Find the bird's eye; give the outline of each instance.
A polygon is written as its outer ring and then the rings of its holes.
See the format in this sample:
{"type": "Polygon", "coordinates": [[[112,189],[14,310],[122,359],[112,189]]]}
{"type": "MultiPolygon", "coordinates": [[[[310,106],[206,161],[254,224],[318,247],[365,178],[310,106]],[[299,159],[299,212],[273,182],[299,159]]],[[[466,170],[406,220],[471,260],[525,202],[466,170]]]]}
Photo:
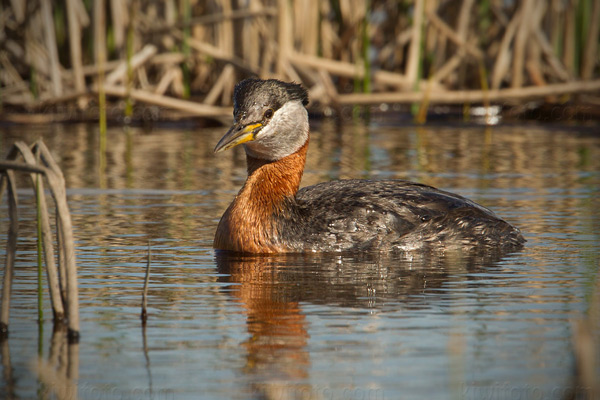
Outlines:
{"type": "Polygon", "coordinates": [[[268,109],[264,112],[264,118],[266,119],[270,119],[273,115],[274,111],[270,108],[268,109]]]}

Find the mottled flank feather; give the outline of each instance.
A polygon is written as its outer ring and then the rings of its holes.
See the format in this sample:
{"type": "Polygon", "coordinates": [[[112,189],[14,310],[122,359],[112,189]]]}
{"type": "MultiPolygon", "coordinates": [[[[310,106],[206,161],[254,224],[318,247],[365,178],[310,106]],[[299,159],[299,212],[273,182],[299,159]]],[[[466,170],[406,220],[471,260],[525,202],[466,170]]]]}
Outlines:
{"type": "Polygon", "coordinates": [[[429,247],[455,247],[464,249],[483,246],[507,248],[520,246],[524,240],[518,229],[499,218],[491,211],[463,197],[428,186],[400,180],[342,180],[323,183],[300,190],[289,207],[295,210],[292,218],[280,218],[279,225],[285,242],[296,251],[360,251],[397,250],[409,251],[429,247]]]}

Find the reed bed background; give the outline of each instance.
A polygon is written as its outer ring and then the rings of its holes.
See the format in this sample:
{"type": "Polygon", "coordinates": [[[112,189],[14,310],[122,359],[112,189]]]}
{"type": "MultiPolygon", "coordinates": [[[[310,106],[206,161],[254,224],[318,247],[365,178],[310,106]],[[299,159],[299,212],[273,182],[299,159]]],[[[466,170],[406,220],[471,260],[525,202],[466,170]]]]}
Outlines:
{"type": "Polygon", "coordinates": [[[586,104],[596,109],[600,104],[599,54],[600,0],[415,0],[393,1],[359,0],[302,1],[280,0],[94,0],[0,1],[0,119],[27,122],[99,118],[107,107],[109,119],[159,119],[193,115],[216,119],[229,119],[233,85],[247,76],[273,77],[303,83],[310,90],[311,108],[334,111],[345,105],[394,103],[413,104],[413,110],[423,117],[430,104],[479,104],[522,105],[533,99],[549,104],[586,104]]]}

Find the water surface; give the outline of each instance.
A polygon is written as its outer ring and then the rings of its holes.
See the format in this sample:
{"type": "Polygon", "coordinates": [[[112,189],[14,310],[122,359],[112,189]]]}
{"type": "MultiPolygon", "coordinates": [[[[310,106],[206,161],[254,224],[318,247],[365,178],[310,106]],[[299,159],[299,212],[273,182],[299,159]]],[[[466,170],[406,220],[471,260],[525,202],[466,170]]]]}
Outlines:
{"type": "MultiPolygon", "coordinates": [[[[142,398],[206,399],[287,398],[318,399],[479,398],[565,398],[574,386],[573,321],[586,315],[597,299],[600,244],[600,138],[592,128],[574,126],[426,127],[395,127],[380,123],[338,127],[327,121],[314,126],[302,186],[338,178],[402,178],[421,182],[462,194],[490,208],[521,229],[528,241],[523,250],[500,258],[420,253],[409,255],[306,255],[240,258],[214,253],[210,245],[218,219],[245,179],[244,156],[240,148],[213,156],[212,149],[226,128],[202,129],[193,126],[153,128],[110,128],[106,154],[99,152],[97,127],[90,125],[62,125],[0,128],[0,150],[4,154],[15,140],[33,141],[42,137],[65,173],[77,244],[81,311],[81,342],[69,347],[52,335],[49,300],[45,299],[45,320],[40,341],[37,321],[35,216],[33,196],[24,179],[20,194],[21,228],[12,302],[9,340],[2,345],[1,393],[8,398],[43,398],[50,389],[74,389],[80,398],[101,399],[142,398]],[[148,243],[152,254],[147,328],[141,329],[139,314],[148,243]],[[49,365],[46,372],[68,377],[44,383],[33,367],[38,353],[49,365]]],[[[8,223],[6,200],[0,206],[0,257],[4,258],[8,223]]]]}

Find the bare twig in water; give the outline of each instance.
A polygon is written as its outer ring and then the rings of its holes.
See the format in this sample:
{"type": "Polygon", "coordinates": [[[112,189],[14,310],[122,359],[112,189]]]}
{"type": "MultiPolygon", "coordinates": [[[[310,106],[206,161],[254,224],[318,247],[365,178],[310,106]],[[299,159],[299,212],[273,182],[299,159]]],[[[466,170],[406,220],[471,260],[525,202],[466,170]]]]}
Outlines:
{"type": "Polygon", "coordinates": [[[142,298],[142,307],[141,316],[142,324],[145,325],[147,321],[147,295],[149,282],[149,278],[151,259],[151,252],[150,243],[148,243],[147,261],[143,291],[142,298]]]}

